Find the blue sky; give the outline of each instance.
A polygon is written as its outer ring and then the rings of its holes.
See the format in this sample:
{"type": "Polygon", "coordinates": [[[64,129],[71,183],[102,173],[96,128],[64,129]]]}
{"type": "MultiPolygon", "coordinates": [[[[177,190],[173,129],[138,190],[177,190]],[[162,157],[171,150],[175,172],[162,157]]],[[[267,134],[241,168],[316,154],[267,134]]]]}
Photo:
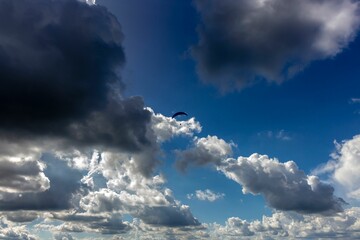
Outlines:
{"type": "Polygon", "coordinates": [[[8,26],[0,23],[0,63],[3,88],[0,92],[0,108],[4,109],[0,116],[0,206],[1,213],[0,239],[246,239],[329,238],[358,239],[360,227],[360,170],[358,166],[360,161],[360,83],[359,52],[360,2],[353,0],[296,0],[291,3],[284,0],[196,0],[192,1],[160,0],[104,0],[90,1],[66,0],[15,0],[11,2],[0,0],[0,22],[9,21],[8,26]],[[176,111],[185,111],[189,115],[170,118],[176,111]]]}

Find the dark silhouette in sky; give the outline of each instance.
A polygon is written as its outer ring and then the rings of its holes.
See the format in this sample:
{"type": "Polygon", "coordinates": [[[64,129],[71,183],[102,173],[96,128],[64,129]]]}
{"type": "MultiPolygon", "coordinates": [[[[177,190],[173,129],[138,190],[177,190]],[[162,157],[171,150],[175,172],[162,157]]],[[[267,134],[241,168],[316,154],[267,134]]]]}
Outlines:
{"type": "Polygon", "coordinates": [[[189,115],[185,112],[177,112],[171,116],[173,117],[171,118],[174,118],[180,115],[184,115],[188,116],[189,115]]]}

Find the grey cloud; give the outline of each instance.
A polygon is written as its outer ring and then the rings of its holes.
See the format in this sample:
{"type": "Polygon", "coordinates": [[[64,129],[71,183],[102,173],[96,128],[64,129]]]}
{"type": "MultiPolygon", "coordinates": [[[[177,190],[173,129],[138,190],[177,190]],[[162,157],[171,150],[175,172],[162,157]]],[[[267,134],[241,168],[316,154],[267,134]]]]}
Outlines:
{"type": "Polygon", "coordinates": [[[12,211],[8,212],[3,212],[3,215],[5,215],[7,220],[14,222],[19,223],[31,222],[39,217],[39,215],[37,212],[33,211],[12,211]]]}
{"type": "Polygon", "coordinates": [[[56,233],[58,234],[54,234],[54,239],[57,240],[75,240],[75,239],[71,234],[67,233],[56,233]]]}
{"type": "Polygon", "coordinates": [[[222,139],[220,139],[216,136],[209,136],[197,139],[196,137],[194,140],[194,147],[183,151],[177,151],[177,157],[176,166],[179,170],[184,172],[189,166],[203,166],[211,163],[216,165],[220,164],[222,160],[232,154],[232,148],[235,144],[226,142],[222,139]]]}
{"type": "Polygon", "coordinates": [[[93,229],[98,229],[98,233],[99,232],[102,234],[122,234],[127,232],[131,229],[129,225],[122,222],[121,218],[120,217],[112,216],[111,217],[99,222],[93,222],[88,226],[93,229]]]}
{"type": "Polygon", "coordinates": [[[135,218],[132,223],[133,231],[129,232],[128,239],[133,239],[140,234],[145,239],[159,239],[159,237],[165,239],[183,240],[198,239],[203,239],[210,238],[210,235],[204,225],[197,225],[185,226],[171,227],[156,225],[150,225],[143,222],[142,220],[135,218]]]}
{"type": "Polygon", "coordinates": [[[82,187],[80,180],[83,175],[77,170],[72,169],[63,161],[48,156],[43,160],[47,166],[44,172],[50,181],[50,188],[43,192],[35,193],[27,192],[20,194],[7,192],[3,193],[3,197],[0,201],[0,210],[37,210],[41,211],[48,210],[56,210],[67,209],[73,207],[71,200],[76,192],[81,191],[82,187]]]}
{"type": "MultiPolygon", "coordinates": [[[[150,177],[146,177],[136,169],[136,159],[130,159],[126,154],[102,153],[102,159],[94,169],[101,174],[107,180],[106,184],[107,188],[101,188],[96,191],[92,191],[80,199],[79,207],[85,212],[94,214],[105,213],[114,213],[129,214],[134,217],[139,218],[146,223],[161,226],[169,226],[173,227],[178,226],[199,225],[198,221],[192,214],[188,206],[182,205],[173,197],[171,190],[164,187],[165,180],[162,175],[157,175],[150,177]]],[[[90,174],[87,179],[91,178],[90,174]]]]}
{"type": "Polygon", "coordinates": [[[222,90],[231,90],[243,88],[259,80],[264,78],[270,82],[275,82],[279,83],[291,77],[312,61],[332,57],[342,51],[355,36],[359,25],[359,2],[349,0],[297,0],[293,1],[275,0],[246,0],[242,1],[222,0],[195,0],[195,5],[201,16],[202,21],[198,28],[199,41],[197,45],[191,47],[191,52],[197,63],[197,69],[200,76],[205,82],[218,86],[222,90]]]}
{"type": "Polygon", "coordinates": [[[53,212],[52,214],[51,212],[52,218],[63,221],[67,222],[71,222],[86,223],[95,222],[103,220],[105,218],[103,215],[97,214],[80,213],[76,212],[53,212]]]}
{"type": "Polygon", "coordinates": [[[44,175],[44,166],[36,159],[26,160],[21,158],[16,161],[0,157],[0,196],[2,191],[3,192],[23,193],[28,192],[42,192],[46,190],[50,187],[50,182],[48,178],[44,175]]]}
{"type": "MultiPolygon", "coordinates": [[[[46,152],[66,152],[75,149],[84,151],[95,148],[101,150],[123,151],[128,153],[145,152],[147,157],[143,156],[136,157],[138,171],[149,177],[158,163],[157,158],[158,148],[151,124],[152,113],[144,107],[143,99],[139,97],[123,98],[121,94],[124,87],[118,73],[119,68],[126,62],[122,45],[123,37],[120,25],[115,17],[103,7],[73,0],[59,0],[55,1],[43,0],[34,1],[28,0],[18,0],[10,1],[0,0],[0,77],[2,81],[0,92],[0,144],[26,145],[32,143],[46,152]]],[[[7,151],[5,146],[0,146],[0,151],[7,151]]]]}
{"type": "Polygon", "coordinates": [[[70,124],[67,130],[67,136],[65,136],[69,143],[76,143],[79,147],[84,146],[100,146],[104,149],[118,149],[133,152],[141,151],[146,147],[155,147],[150,123],[151,119],[151,114],[148,110],[144,109],[144,103],[142,97],[133,97],[126,99],[114,99],[109,102],[107,107],[102,111],[95,111],[90,114],[89,117],[81,121],[76,121],[70,124]]]}
{"type": "Polygon", "coordinates": [[[0,33],[1,37],[0,46],[0,77],[2,81],[2,87],[0,91],[0,106],[1,110],[0,125],[2,129],[15,130],[22,130],[26,132],[44,134],[61,134],[66,124],[74,119],[82,118],[94,110],[103,108],[106,104],[109,90],[112,86],[121,85],[115,70],[124,63],[124,54],[122,46],[123,37],[120,26],[115,17],[104,8],[99,6],[92,6],[73,0],[59,0],[55,1],[41,0],[36,1],[26,0],[0,0],[0,33]]]}
{"type": "Polygon", "coordinates": [[[217,169],[228,177],[241,185],[244,193],[261,194],[270,206],[276,209],[288,211],[295,211],[303,213],[309,213],[332,214],[343,211],[344,200],[335,196],[333,186],[323,182],[316,176],[309,176],[299,169],[295,162],[291,161],[281,163],[276,159],[272,159],[265,155],[253,154],[248,157],[239,157],[236,159],[227,157],[231,154],[231,147],[235,144],[230,144],[221,139],[209,135],[207,138],[194,139],[194,147],[183,151],[178,151],[178,166],[182,164],[186,167],[190,165],[200,166],[208,164],[213,164],[217,169]]]}
{"type": "Polygon", "coordinates": [[[103,234],[119,234],[128,232],[132,228],[128,224],[123,222],[120,214],[99,214],[77,213],[53,213],[53,218],[59,220],[66,222],[71,222],[70,226],[63,227],[62,230],[70,230],[74,232],[78,232],[79,228],[74,227],[77,226],[82,226],[86,228],[81,228],[79,229],[87,229],[87,231],[92,231],[97,232],[103,234]]]}
{"type": "Polygon", "coordinates": [[[237,182],[243,186],[243,193],[262,194],[271,207],[276,209],[288,211],[290,210],[302,213],[310,213],[331,214],[343,211],[342,205],[346,202],[334,195],[334,188],[330,185],[322,182],[315,176],[307,176],[303,171],[299,170],[296,164],[291,161],[285,163],[281,163],[275,159],[271,159],[264,155],[254,154],[249,157],[240,157],[237,159],[227,159],[217,168],[229,178],[237,182]]]}
{"type": "Polygon", "coordinates": [[[188,206],[177,204],[169,195],[167,198],[168,202],[160,203],[156,206],[151,205],[150,201],[154,201],[145,196],[140,193],[134,194],[126,193],[123,189],[120,194],[107,189],[103,189],[100,191],[91,193],[83,198],[81,202],[81,207],[91,213],[111,213],[119,212],[129,214],[134,217],[139,218],[147,224],[172,227],[199,225],[199,221],[193,216],[188,206]]]}
{"type": "Polygon", "coordinates": [[[203,166],[212,163],[218,164],[221,159],[209,153],[207,150],[203,149],[187,149],[189,150],[181,151],[177,151],[177,157],[178,159],[176,163],[176,166],[180,171],[185,172],[188,167],[192,165],[193,166],[203,166]]]}
{"type": "Polygon", "coordinates": [[[171,206],[149,207],[145,207],[145,209],[134,216],[138,217],[147,224],[164,226],[173,227],[197,225],[200,225],[200,223],[197,219],[193,217],[192,213],[190,211],[189,207],[182,205],[184,206],[171,206]]]}

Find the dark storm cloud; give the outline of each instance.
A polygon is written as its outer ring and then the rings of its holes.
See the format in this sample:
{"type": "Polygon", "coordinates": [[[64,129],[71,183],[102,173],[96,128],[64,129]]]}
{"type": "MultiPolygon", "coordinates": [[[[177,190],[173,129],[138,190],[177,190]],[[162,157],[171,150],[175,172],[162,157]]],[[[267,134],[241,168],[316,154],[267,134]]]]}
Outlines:
{"type": "Polygon", "coordinates": [[[119,68],[124,64],[125,60],[122,43],[123,37],[120,25],[115,17],[103,7],[73,0],[16,0],[12,1],[0,0],[0,110],[0,137],[6,141],[13,142],[48,138],[62,143],[65,147],[69,146],[88,147],[98,146],[119,148],[123,150],[138,151],[151,142],[148,125],[151,120],[151,113],[144,109],[143,100],[139,97],[124,99],[120,97],[122,90],[124,86],[118,75],[119,68]]]}
{"type": "Polygon", "coordinates": [[[331,57],[342,51],[353,38],[359,25],[358,2],[349,0],[296,0],[292,1],[280,0],[244,0],[240,1],[228,0],[195,0],[195,5],[202,18],[202,22],[198,27],[199,43],[191,48],[192,54],[196,61],[199,74],[204,81],[218,86],[223,90],[240,89],[257,80],[264,78],[270,81],[280,82],[288,78],[305,67],[310,61],[331,57]]]}
{"type": "Polygon", "coordinates": [[[110,148],[114,148],[119,147],[127,150],[134,151],[140,150],[142,147],[151,145],[155,139],[150,128],[151,115],[150,111],[144,109],[144,103],[142,97],[133,97],[123,100],[111,100],[103,111],[96,111],[91,113],[87,119],[72,123],[67,130],[67,138],[81,145],[103,145],[110,148]]]}
{"type": "Polygon", "coordinates": [[[104,8],[99,6],[92,6],[73,0],[11,0],[0,0],[0,75],[1,82],[0,97],[0,126],[9,128],[22,129],[32,131],[56,131],[56,125],[79,118],[94,110],[105,106],[110,85],[120,84],[116,74],[116,68],[124,63],[124,52],[121,44],[123,37],[120,26],[115,17],[104,8]]]}

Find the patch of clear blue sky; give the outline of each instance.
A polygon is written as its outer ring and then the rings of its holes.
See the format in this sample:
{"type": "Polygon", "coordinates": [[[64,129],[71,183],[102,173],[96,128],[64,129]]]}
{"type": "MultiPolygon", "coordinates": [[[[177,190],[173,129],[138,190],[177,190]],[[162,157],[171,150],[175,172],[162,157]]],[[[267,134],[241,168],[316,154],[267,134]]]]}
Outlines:
{"type": "MultiPolygon", "coordinates": [[[[196,75],[194,60],[185,57],[190,45],[197,42],[196,28],[199,17],[190,0],[163,0],[97,0],[98,4],[106,6],[120,20],[125,36],[125,48],[127,63],[122,72],[123,79],[127,86],[126,95],[140,95],[144,97],[145,103],[156,111],[169,116],[176,111],[185,111],[201,122],[204,131],[198,136],[215,135],[228,141],[233,140],[238,146],[234,155],[247,156],[255,152],[277,158],[282,161],[294,160],[300,168],[308,172],[319,164],[326,162],[334,148],[333,140],[342,141],[360,133],[360,115],[355,113],[360,108],[360,104],[349,104],[350,98],[360,98],[360,69],[358,65],[360,58],[360,38],[353,42],[341,53],[332,59],[315,62],[306,67],[304,71],[280,85],[261,83],[239,92],[222,95],[213,87],[203,85],[196,75]],[[276,132],[283,129],[292,139],[288,141],[265,137],[262,133],[268,131],[276,132]]],[[[168,185],[174,192],[176,197],[191,206],[192,212],[202,220],[221,221],[230,216],[239,216],[246,219],[258,218],[267,211],[261,198],[248,195],[242,195],[240,186],[210,169],[193,169],[186,175],[182,175],[174,170],[172,149],[186,147],[183,140],[176,140],[164,146],[168,153],[166,161],[161,169],[168,175],[168,185]],[[226,197],[218,202],[205,204],[196,200],[187,200],[185,194],[206,188],[225,193],[226,197]]]]}

